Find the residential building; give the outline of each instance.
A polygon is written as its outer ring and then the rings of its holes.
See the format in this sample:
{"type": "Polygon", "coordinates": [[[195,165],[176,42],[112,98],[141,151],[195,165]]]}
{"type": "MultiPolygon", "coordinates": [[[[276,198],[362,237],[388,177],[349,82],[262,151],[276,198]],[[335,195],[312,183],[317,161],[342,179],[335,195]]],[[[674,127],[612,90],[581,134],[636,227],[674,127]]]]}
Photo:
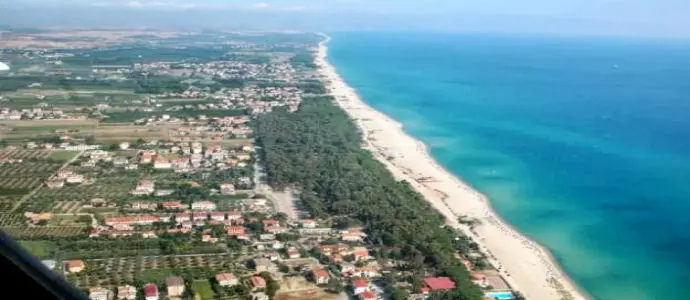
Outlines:
{"type": "Polygon", "coordinates": [[[145,300],[157,300],[159,299],[159,295],[158,288],[156,284],[150,283],[145,285],[144,286],[144,290],[145,300]]]}
{"type": "Polygon", "coordinates": [[[168,169],[172,168],[172,165],[169,160],[161,156],[157,156],[154,162],[154,169],[168,169]]]}
{"type": "Polygon", "coordinates": [[[312,278],[316,284],[327,284],[329,280],[330,277],[329,272],[323,269],[315,269],[311,271],[312,278]]]}
{"type": "Polygon", "coordinates": [[[236,285],[239,283],[237,278],[233,274],[229,273],[221,273],[223,274],[218,274],[215,276],[216,280],[220,286],[229,286],[236,285]]]}
{"type": "Polygon", "coordinates": [[[356,295],[358,295],[368,290],[369,288],[369,284],[367,281],[360,279],[359,279],[352,282],[353,293],[356,295]]]}
{"type": "Polygon", "coordinates": [[[117,298],[121,300],[132,300],[136,299],[136,288],[133,286],[129,285],[126,285],[122,286],[118,286],[117,291],[117,298]]]}
{"type": "Polygon", "coordinates": [[[105,218],[105,225],[114,226],[119,224],[128,225],[150,225],[161,220],[159,216],[143,215],[139,215],[137,216],[124,216],[105,218]]]}
{"type": "Polygon", "coordinates": [[[293,247],[286,249],[286,253],[289,259],[293,259],[301,257],[300,256],[300,254],[299,250],[293,247]]]}
{"type": "Polygon", "coordinates": [[[76,273],[80,272],[84,270],[85,266],[84,262],[81,260],[70,260],[65,263],[66,270],[70,273],[76,273]]]}
{"type": "Polygon", "coordinates": [[[192,209],[195,210],[203,210],[208,211],[215,210],[216,208],[216,204],[212,202],[208,201],[200,201],[196,202],[193,202],[192,205],[192,209]]]}
{"type": "Polygon", "coordinates": [[[364,291],[358,295],[358,299],[363,300],[374,300],[379,299],[376,293],[375,293],[371,291],[364,291]]]}
{"type": "Polygon", "coordinates": [[[252,276],[250,279],[250,285],[251,283],[252,290],[262,289],[266,288],[266,283],[265,279],[259,276],[252,276]]]}
{"type": "Polygon", "coordinates": [[[94,300],[111,300],[112,298],[112,292],[109,290],[105,288],[101,287],[93,287],[89,289],[89,299],[94,300]]]}
{"type": "Polygon", "coordinates": [[[254,261],[255,269],[256,273],[267,272],[272,272],[276,269],[274,263],[267,259],[263,258],[255,258],[254,261]]]}
{"type": "Polygon", "coordinates": [[[449,290],[455,289],[455,282],[454,282],[448,277],[427,277],[423,279],[425,287],[429,289],[430,291],[449,290]]]}
{"type": "Polygon", "coordinates": [[[184,280],[182,277],[176,276],[167,277],[165,281],[167,290],[167,295],[170,297],[178,297],[183,295],[185,289],[184,280]]]}
{"type": "Polygon", "coordinates": [[[316,222],[315,220],[311,219],[303,219],[305,220],[300,220],[299,223],[301,224],[302,228],[316,228],[317,223],[316,222]]]}
{"type": "Polygon", "coordinates": [[[168,201],[164,202],[161,202],[160,205],[162,209],[171,210],[181,210],[185,209],[186,206],[181,202],[179,201],[168,201]]]}
{"type": "Polygon", "coordinates": [[[235,194],[235,187],[233,183],[231,182],[226,182],[222,184],[221,183],[220,188],[221,194],[226,195],[231,195],[235,194]]]}

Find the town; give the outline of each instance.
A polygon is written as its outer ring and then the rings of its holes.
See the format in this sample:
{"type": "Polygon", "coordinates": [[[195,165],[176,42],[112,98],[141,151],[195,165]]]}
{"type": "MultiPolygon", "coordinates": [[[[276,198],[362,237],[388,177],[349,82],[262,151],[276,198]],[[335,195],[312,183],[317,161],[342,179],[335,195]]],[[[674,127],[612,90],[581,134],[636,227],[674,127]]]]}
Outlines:
{"type": "MultiPolygon", "coordinates": [[[[264,150],[262,131],[257,131],[257,118],[274,113],[296,114],[303,104],[327,93],[312,61],[321,35],[290,33],[196,33],[121,31],[46,31],[10,34],[0,49],[0,59],[11,67],[0,75],[0,229],[14,237],[48,268],[60,274],[94,300],[133,299],[431,299],[444,292],[463,289],[458,280],[433,265],[413,247],[399,247],[385,240],[370,238],[368,222],[347,214],[318,214],[304,203],[301,187],[270,184],[277,171],[266,166],[265,158],[277,159],[264,150]]],[[[471,239],[451,230],[454,260],[469,274],[465,279],[487,299],[521,299],[471,239]]]]}

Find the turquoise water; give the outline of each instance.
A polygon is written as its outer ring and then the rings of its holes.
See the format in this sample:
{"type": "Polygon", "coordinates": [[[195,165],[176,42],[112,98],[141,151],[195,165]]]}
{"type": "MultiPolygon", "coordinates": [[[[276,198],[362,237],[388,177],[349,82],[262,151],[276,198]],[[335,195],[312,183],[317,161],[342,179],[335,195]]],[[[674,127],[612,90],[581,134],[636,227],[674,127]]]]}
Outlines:
{"type": "Polygon", "coordinates": [[[681,42],[532,37],[442,35],[438,34],[341,33],[332,35],[329,57],[346,81],[358,91],[369,104],[404,124],[406,131],[429,145],[433,156],[447,168],[489,196],[498,213],[521,231],[550,249],[569,275],[596,299],[664,299],[685,297],[683,288],[690,279],[690,180],[690,45],[681,42]]]}
{"type": "Polygon", "coordinates": [[[510,292],[489,292],[484,295],[487,297],[500,300],[505,300],[514,299],[514,295],[510,292]]]}

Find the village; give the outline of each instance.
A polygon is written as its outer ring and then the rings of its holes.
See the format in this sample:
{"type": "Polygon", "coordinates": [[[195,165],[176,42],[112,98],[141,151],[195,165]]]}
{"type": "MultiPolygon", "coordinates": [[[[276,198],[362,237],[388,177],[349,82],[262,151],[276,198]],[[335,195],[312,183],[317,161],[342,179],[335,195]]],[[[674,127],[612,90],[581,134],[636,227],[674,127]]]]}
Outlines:
{"type": "MultiPolygon", "coordinates": [[[[410,261],[402,250],[368,238],[366,224],[345,214],[316,218],[300,203],[299,187],[280,187],[267,185],[267,173],[255,132],[254,118],[275,111],[296,112],[305,98],[325,93],[317,75],[309,66],[318,36],[305,36],[302,42],[235,42],[216,57],[194,60],[187,55],[177,60],[144,58],[128,49],[100,49],[91,55],[107,52],[103,61],[89,61],[86,69],[77,57],[93,47],[113,46],[111,38],[101,44],[67,47],[74,55],[56,55],[52,50],[36,51],[20,47],[10,50],[18,55],[16,66],[44,58],[40,74],[59,77],[84,89],[77,90],[35,82],[36,68],[26,67],[9,76],[17,85],[17,89],[0,94],[0,166],[0,229],[14,236],[49,269],[60,274],[94,300],[142,299],[426,299],[438,292],[456,290],[453,279],[429,267],[423,275],[411,271],[425,268],[424,261],[410,261]],[[252,55],[229,56],[236,49],[258,51],[252,55]],[[128,63],[107,65],[112,51],[117,60],[128,63]],[[26,82],[19,73],[32,78],[26,82]]],[[[487,299],[514,299],[513,290],[470,239],[459,235],[456,242],[465,251],[457,251],[455,258],[470,271],[472,282],[486,292],[487,299]]],[[[132,39],[120,33],[119,39],[132,39]]]]}

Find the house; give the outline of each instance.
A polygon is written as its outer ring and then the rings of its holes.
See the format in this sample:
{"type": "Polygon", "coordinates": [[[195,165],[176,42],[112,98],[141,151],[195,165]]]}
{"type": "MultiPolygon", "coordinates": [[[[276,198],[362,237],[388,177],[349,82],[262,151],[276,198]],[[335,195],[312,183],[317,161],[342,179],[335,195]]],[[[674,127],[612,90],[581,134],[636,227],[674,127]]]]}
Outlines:
{"type": "Polygon", "coordinates": [[[311,271],[312,278],[317,285],[322,284],[327,284],[329,280],[329,272],[323,269],[315,269],[311,271]]]}
{"type": "Polygon", "coordinates": [[[157,156],[154,162],[154,169],[168,169],[172,168],[172,165],[169,160],[161,156],[157,156]]]}
{"type": "Polygon", "coordinates": [[[185,207],[185,205],[179,201],[167,201],[165,202],[161,202],[160,205],[162,209],[171,210],[183,210],[185,207]]]}
{"type": "Polygon", "coordinates": [[[215,276],[216,280],[220,286],[231,286],[239,284],[238,280],[233,274],[229,273],[220,273],[222,274],[218,274],[215,276]]]}
{"type": "Polygon", "coordinates": [[[72,174],[67,177],[66,180],[67,183],[82,183],[85,181],[85,177],[83,175],[79,174],[72,174]]]}
{"type": "Polygon", "coordinates": [[[316,228],[317,223],[316,222],[315,220],[311,219],[303,219],[305,220],[300,220],[299,223],[301,224],[302,228],[316,228]]]}
{"type": "Polygon", "coordinates": [[[257,276],[252,276],[250,279],[252,290],[262,289],[266,288],[266,282],[264,278],[257,276]]]}
{"type": "Polygon", "coordinates": [[[225,220],[225,212],[212,212],[211,214],[210,212],[210,217],[212,220],[223,221],[225,220]]]}
{"type": "Polygon", "coordinates": [[[73,174],[73,172],[71,169],[67,168],[62,168],[58,170],[56,174],[57,174],[57,177],[61,179],[65,179],[69,176],[73,174]]]}
{"type": "Polygon", "coordinates": [[[143,215],[138,215],[134,216],[128,216],[110,217],[105,219],[105,225],[114,226],[119,224],[128,225],[150,225],[156,222],[159,222],[161,218],[159,216],[143,215]]]}
{"type": "Polygon", "coordinates": [[[60,188],[64,186],[64,180],[60,179],[51,179],[46,182],[46,186],[51,189],[55,189],[60,188]]]}
{"type": "Polygon", "coordinates": [[[349,274],[351,274],[355,271],[356,267],[355,265],[349,262],[340,262],[339,265],[341,273],[349,276],[349,274]]]}
{"type": "Polygon", "coordinates": [[[352,255],[353,255],[356,261],[361,261],[370,259],[369,253],[367,249],[363,247],[355,247],[352,251],[352,255]]]}
{"type": "Polygon", "coordinates": [[[288,230],[289,229],[278,226],[266,226],[265,228],[264,226],[264,231],[274,234],[277,234],[287,232],[288,230]]]}
{"type": "Polygon", "coordinates": [[[352,282],[353,293],[356,295],[358,295],[368,290],[369,288],[369,284],[367,281],[360,279],[359,279],[352,282]]]}
{"type": "Polygon", "coordinates": [[[280,257],[278,253],[279,252],[272,251],[265,254],[265,257],[272,261],[275,261],[279,259],[280,257]]]}
{"type": "Polygon", "coordinates": [[[122,150],[126,150],[130,147],[130,143],[127,142],[123,142],[119,144],[119,148],[122,150]]]}
{"type": "Polygon", "coordinates": [[[118,286],[117,291],[117,298],[121,300],[132,300],[136,299],[136,292],[137,292],[135,287],[130,285],[125,285],[123,286],[118,286]]]}
{"type": "Polygon", "coordinates": [[[245,234],[246,229],[242,226],[230,226],[225,228],[228,235],[229,236],[239,236],[237,235],[245,234]]]}
{"type": "Polygon", "coordinates": [[[184,292],[185,287],[183,278],[178,276],[173,276],[166,278],[165,282],[167,289],[167,293],[169,297],[177,297],[181,296],[184,292]]]}
{"type": "Polygon", "coordinates": [[[229,211],[227,212],[226,212],[228,220],[238,220],[242,218],[242,213],[237,211],[229,211]]]}
{"type": "Polygon", "coordinates": [[[476,285],[485,288],[488,286],[488,283],[484,274],[478,273],[473,273],[471,274],[472,282],[476,285]]]}
{"type": "Polygon", "coordinates": [[[255,267],[255,269],[256,273],[267,272],[273,272],[275,269],[275,265],[270,260],[263,258],[257,258],[253,260],[255,267]]]}
{"type": "Polygon", "coordinates": [[[371,291],[364,291],[358,295],[358,299],[363,300],[374,300],[378,299],[378,298],[377,294],[371,291]]]}
{"type": "Polygon", "coordinates": [[[142,154],[139,161],[142,164],[148,164],[152,162],[153,156],[153,155],[146,153],[142,153],[142,154]]]}
{"type": "Polygon", "coordinates": [[[235,187],[233,183],[231,182],[226,182],[222,184],[220,184],[220,188],[221,194],[226,195],[231,195],[235,194],[235,187]]]}
{"type": "Polygon", "coordinates": [[[177,213],[179,214],[175,214],[175,219],[177,223],[181,223],[183,222],[190,221],[191,219],[191,214],[189,213],[177,213]]]}
{"type": "Polygon", "coordinates": [[[361,267],[357,267],[351,272],[351,276],[353,276],[365,278],[371,278],[375,277],[379,275],[378,268],[374,266],[363,266],[361,267]]]}
{"type": "Polygon", "coordinates": [[[131,192],[133,195],[148,195],[152,194],[155,190],[155,186],[153,181],[149,180],[140,180],[135,188],[136,189],[131,192]]]}
{"type": "Polygon", "coordinates": [[[197,154],[201,154],[202,152],[202,144],[199,142],[193,142],[191,146],[192,153],[197,154]]]}
{"type": "Polygon", "coordinates": [[[80,272],[84,270],[85,266],[84,262],[81,260],[70,260],[65,263],[66,270],[70,273],[76,273],[80,272]]]}
{"type": "Polygon", "coordinates": [[[260,234],[259,237],[260,240],[265,241],[271,241],[276,239],[274,238],[276,238],[274,234],[260,234]]]}
{"type": "Polygon", "coordinates": [[[203,210],[208,211],[215,210],[216,208],[216,204],[210,201],[199,201],[197,202],[193,202],[192,205],[192,209],[195,210],[203,210]]]}
{"type": "Polygon", "coordinates": [[[275,226],[279,227],[280,226],[280,222],[278,220],[270,219],[266,219],[262,221],[264,227],[271,226],[275,226]]]}
{"type": "Polygon", "coordinates": [[[145,300],[157,300],[159,299],[159,295],[158,288],[155,284],[151,283],[144,285],[144,290],[145,300]]]}
{"type": "Polygon", "coordinates": [[[289,259],[293,259],[298,258],[300,257],[300,253],[299,250],[293,247],[292,247],[288,249],[287,248],[286,253],[289,259]]]}
{"type": "Polygon", "coordinates": [[[345,232],[341,234],[341,238],[343,241],[354,242],[358,242],[362,240],[362,234],[359,232],[345,232]]]}
{"type": "Polygon", "coordinates": [[[348,245],[341,243],[337,243],[339,244],[335,244],[321,245],[317,246],[319,252],[324,255],[329,257],[340,253],[345,251],[350,248],[349,247],[348,245]]]}
{"type": "Polygon", "coordinates": [[[204,234],[203,236],[202,234],[202,242],[215,243],[218,241],[218,238],[215,238],[208,234],[204,234]]]}
{"type": "Polygon", "coordinates": [[[93,287],[89,289],[89,299],[94,300],[109,300],[113,297],[111,291],[105,288],[99,287],[93,287]]]}
{"type": "Polygon", "coordinates": [[[424,283],[424,286],[430,290],[430,291],[449,290],[455,289],[455,282],[454,282],[448,277],[427,277],[423,279],[424,283]]]}

